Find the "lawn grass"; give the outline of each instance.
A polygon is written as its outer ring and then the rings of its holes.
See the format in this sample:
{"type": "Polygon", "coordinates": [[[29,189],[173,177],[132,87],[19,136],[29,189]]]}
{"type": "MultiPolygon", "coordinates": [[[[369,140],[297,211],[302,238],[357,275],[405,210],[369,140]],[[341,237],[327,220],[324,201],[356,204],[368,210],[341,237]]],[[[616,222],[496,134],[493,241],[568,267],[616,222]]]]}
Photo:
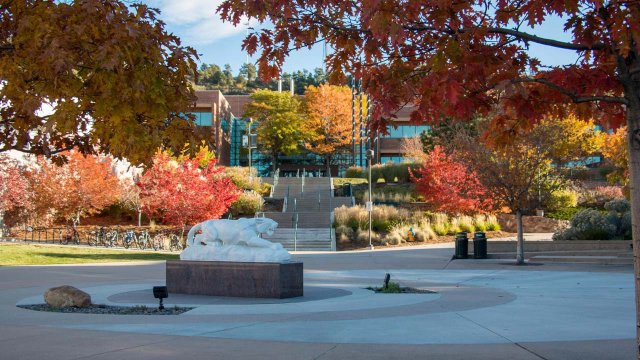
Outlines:
{"type": "Polygon", "coordinates": [[[180,257],[176,254],[123,250],[105,249],[85,247],[63,246],[28,244],[0,244],[0,266],[33,265],[68,264],[91,263],[119,262],[134,261],[147,261],[177,259],[180,257]]]}

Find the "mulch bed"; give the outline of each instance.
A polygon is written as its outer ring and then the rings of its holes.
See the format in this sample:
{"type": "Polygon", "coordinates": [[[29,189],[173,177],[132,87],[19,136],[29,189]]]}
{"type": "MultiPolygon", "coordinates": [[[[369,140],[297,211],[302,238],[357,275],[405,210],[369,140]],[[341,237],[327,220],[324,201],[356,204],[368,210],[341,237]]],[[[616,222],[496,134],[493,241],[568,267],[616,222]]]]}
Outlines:
{"type": "Polygon", "coordinates": [[[38,304],[34,305],[21,305],[17,307],[32,310],[39,311],[65,313],[105,314],[114,315],[178,315],[193,309],[192,307],[167,307],[163,310],[160,310],[156,307],[136,306],[132,307],[126,307],[102,305],[90,305],[89,307],[81,308],[74,307],[60,308],[52,307],[46,304],[38,304]]]}

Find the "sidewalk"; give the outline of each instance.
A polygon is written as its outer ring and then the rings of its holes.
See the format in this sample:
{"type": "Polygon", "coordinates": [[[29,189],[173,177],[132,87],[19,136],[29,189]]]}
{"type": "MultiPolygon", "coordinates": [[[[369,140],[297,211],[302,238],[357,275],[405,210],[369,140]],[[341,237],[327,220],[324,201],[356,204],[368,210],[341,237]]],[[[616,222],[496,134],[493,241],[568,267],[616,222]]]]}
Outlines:
{"type": "Polygon", "coordinates": [[[380,359],[632,359],[635,355],[635,341],[633,268],[629,266],[564,265],[514,266],[512,261],[478,260],[451,260],[452,250],[450,243],[434,246],[337,253],[295,254],[294,258],[305,263],[305,297],[291,299],[243,299],[199,297],[171,294],[165,305],[191,305],[197,308],[180,316],[100,315],[36,312],[15,307],[16,303],[42,302],[42,294],[48,287],[69,284],[91,292],[94,302],[124,306],[137,305],[158,306],[151,293],[151,286],[164,284],[164,262],[124,264],[118,266],[92,265],[0,268],[0,344],[3,359],[380,359]],[[376,294],[363,288],[381,284],[386,272],[401,285],[435,290],[437,294],[376,294]]]}

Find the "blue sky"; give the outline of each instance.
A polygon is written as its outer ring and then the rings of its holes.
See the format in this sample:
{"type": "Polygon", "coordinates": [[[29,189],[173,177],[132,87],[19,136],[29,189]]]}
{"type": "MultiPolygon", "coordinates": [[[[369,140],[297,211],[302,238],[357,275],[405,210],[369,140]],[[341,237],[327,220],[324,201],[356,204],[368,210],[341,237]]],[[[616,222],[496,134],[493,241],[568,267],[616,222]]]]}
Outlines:
{"type": "MultiPolygon", "coordinates": [[[[223,0],[142,0],[146,3],[161,10],[160,18],[166,23],[167,29],[180,37],[184,43],[195,48],[200,55],[200,62],[222,65],[230,64],[235,74],[247,58],[247,54],[241,50],[242,41],[246,33],[246,25],[236,28],[227,23],[223,23],[214,12],[223,0]]],[[[317,46],[310,50],[301,50],[289,57],[284,65],[285,72],[304,69],[311,70],[317,67],[322,67],[322,46],[317,46]]],[[[574,62],[576,58],[575,52],[548,48],[531,44],[531,54],[542,60],[544,65],[560,65],[574,62]]],[[[559,18],[552,18],[542,26],[531,31],[539,36],[563,40],[567,40],[571,37],[563,32],[563,20],[559,18]]],[[[256,22],[250,26],[259,26],[256,22]]],[[[249,59],[253,64],[256,59],[249,59]]]]}

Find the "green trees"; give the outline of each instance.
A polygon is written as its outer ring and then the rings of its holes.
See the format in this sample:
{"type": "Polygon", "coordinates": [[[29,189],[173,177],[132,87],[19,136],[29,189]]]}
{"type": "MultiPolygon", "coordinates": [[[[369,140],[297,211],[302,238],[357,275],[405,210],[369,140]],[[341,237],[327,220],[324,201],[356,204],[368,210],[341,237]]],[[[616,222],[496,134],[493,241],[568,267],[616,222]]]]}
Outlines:
{"type": "Polygon", "coordinates": [[[243,116],[247,118],[251,118],[260,122],[257,128],[257,135],[258,149],[270,155],[272,160],[272,170],[275,171],[278,167],[279,154],[288,155],[296,152],[304,141],[306,137],[302,127],[303,117],[300,111],[300,101],[287,92],[279,92],[267,90],[259,90],[251,95],[252,102],[247,107],[243,116]]]}
{"type": "Polygon", "coordinates": [[[142,4],[127,4],[118,0],[80,0],[69,2],[46,1],[42,0],[16,1],[1,0],[0,5],[0,72],[2,79],[0,90],[0,151],[17,150],[21,152],[51,156],[75,147],[84,153],[104,152],[120,158],[125,157],[134,164],[150,160],[154,150],[161,145],[180,148],[189,138],[195,127],[191,119],[183,115],[195,98],[186,76],[197,69],[194,60],[198,56],[192,48],[181,46],[178,38],[164,30],[163,23],[157,19],[157,11],[142,4]]]}
{"type": "MultiPolygon", "coordinates": [[[[237,74],[233,76],[233,70],[227,63],[222,69],[219,65],[213,64],[202,64],[198,72],[199,78],[197,85],[208,90],[219,90],[227,94],[250,94],[255,91],[261,89],[278,90],[278,82],[275,80],[265,82],[258,78],[258,70],[254,64],[246,63],[241,66],[237,74]]],[[[317,68],[312,71],[304,70],[300,70],[290,73],[282,73],[281,77],[283,91],[291,92],[290,85],[290,81],[292,77],[294,81],[294,92],[297,96],[304,94],[307,87],[312,85],[317,87],[327,79],[322,69],[317,68]]]]}

